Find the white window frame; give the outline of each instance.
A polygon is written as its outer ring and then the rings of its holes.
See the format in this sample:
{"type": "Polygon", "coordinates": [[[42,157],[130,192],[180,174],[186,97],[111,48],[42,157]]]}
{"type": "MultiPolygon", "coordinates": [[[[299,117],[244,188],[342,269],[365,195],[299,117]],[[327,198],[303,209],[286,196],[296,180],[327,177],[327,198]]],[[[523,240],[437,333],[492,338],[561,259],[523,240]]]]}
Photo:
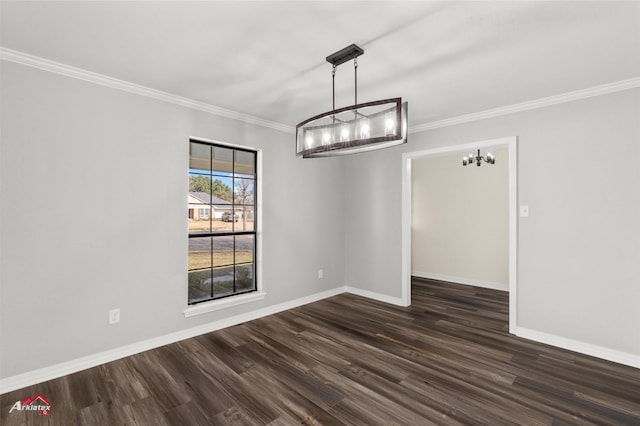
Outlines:
{"type": "MultiPolygon", "coordinates": [[[[263,193],[262,189],[263,167],[263,150],[254,147],[224,142],[198,137],[190,137],[189,141],[209,143],[231,148],[237,148],[256,151],[256,176],[257,184],[255,189],[256,193],[256,211],[254,221],[256,229],[255,265],[256,283],[256,291],[227,297],[220,299],[199,303],[195,305],[188,305],[188,283],[186,277],[183,287],[186,307],[183,311],[184,316],[187,318],[229,308],[235,306],[253,302],[264,299],[267,294],[264,287],[262,268],[262,252],[262,207],[263,193]]],[[[189,156],[187,148],[187,158],[189,156]]]]}

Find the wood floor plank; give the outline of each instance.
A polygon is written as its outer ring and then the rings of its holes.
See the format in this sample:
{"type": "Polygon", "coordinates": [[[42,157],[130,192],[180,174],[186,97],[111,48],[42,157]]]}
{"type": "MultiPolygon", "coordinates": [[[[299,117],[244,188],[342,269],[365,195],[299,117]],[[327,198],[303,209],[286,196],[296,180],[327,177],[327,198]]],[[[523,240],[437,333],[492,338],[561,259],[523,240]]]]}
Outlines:
{"type": "Polygon", "coordinates": [[[327,410],[338,402],[344,398],[344,396],[332,388],[317,380],[306,371],[300,370],[295,366],[282,363],[278,358],[276,354],[265,351],[264,348],[254,343],[248,343],[242,346],[243,350],[250,354],[255,360],[260,360],[260,364],[266,368],[273,376],[277,380],[286,382],[290,387],[317,405],[322,407],[327,410]]]}
{"type": "Polygon", "coordinates": [[[470,417],[459,416],[451,410],[451,406],[446,406],[439,403],[434,403],[430,398],[425,398],[413,389],[404,385],[410,376],[404,379],[400,383],[391,382],[361,367],[352,366],[349,368],[344,369],[338,372],[347,378],[351,381],[357,383],[383,397],[415,413],[422,419],[428,419],[432,421],[438,421],[446,417],[462,421],[464,420],[468,421],[475,420],[470,417]]]}
{"type": "MultiPolygon", "coordinates": [[[[333,416],[328,415],[327,410],[323,407],[316,404],[306,395],[301,394],[287,384],[287,380],[279,380],[272,375],[268,370],[261,368],[255,368],[243,374],[243,378],[255,389],[261,389],[264,396],[280,413],[280,419],[290,419],[296,424],[317,424],[319,418],[324,418],[326,421],[333,416]]],[[[338,423],[337,419],[333,419],[333,423],[338,423]]]]}
{"type": "Polygon", "coordinates": [[[166,411],[164,415],[168,424],[174,425],[179,424],[183,424],[193,426],[205,426],[210,424],[212,422],[202,410],[200,404],[190,401],[190,402],[166,411]]]}
{"type": "Polygon", "coordinates": [[[233,369],[236,373],[240,374],[254,367],[253,362],[245,357],[243,354],[221,336],[213,333],[210,333],[205,335],[196,337],[194,340],[200,343],[201,347],[198,351],[206,350],[216,354],[219,359],[233,369]]]}
{"type": "Polygon", "coordinates": [[[154,425],[386,425],[619,425],[640,425],[640,370],[509,335],[507,292],[416,278],[412,280],[412,306],[403,308],[347,293],[260,319],[172,344],[33,386],[0,395],[1,426],[26,425],[154,425]],[[9,412],[15,402],[41,393],[52,402],[52,413],[46,417],[33,412],[9,412]]]}
{"type": "MultiPolygon", "coordinates": [[[[217,396],[219,400],[229,401],[221,405],[228,407],[217,419],[221,421],[225,419],[235,422],[247,422],[246,415],[252,420],[260,424],[267,424],[278,417],[278,411],[263,399],[260,393],[254,390],[250,384],[243,380],[242,376],[238,374],[210,352],[203,352],[192,360],[201,371],[202,375],[207,377],[213,386],[218,389],[217,396]]],[[[212,399],[211,404],[216,403],[212,399]]]]}
{"type": "Polygon", "coordinates": [[[320,365],[309,371],[312,375],[322,382],[328,383],[339,392],[347,396],[332,407],[329,411],[339,419],[346,420],[345,414],[342,409],[348,407],[359,414],[361,424],[417,424],[421,421],[425,421],[424,411],[421,416],[408,409],[377,393],[373,390],[357,382],[352,380],[329,367],[320,365]]]}

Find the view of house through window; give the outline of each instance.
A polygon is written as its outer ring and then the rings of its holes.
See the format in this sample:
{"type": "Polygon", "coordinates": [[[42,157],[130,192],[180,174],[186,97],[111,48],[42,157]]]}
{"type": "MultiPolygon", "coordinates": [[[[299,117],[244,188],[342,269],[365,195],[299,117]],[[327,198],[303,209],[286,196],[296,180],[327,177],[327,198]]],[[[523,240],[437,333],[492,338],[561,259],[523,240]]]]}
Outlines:
{"type": "Polygon", "coordinates": [[[256,171],[257,152],[253,151],[192,140],[190,144],[188,210],[189,248],[188,277],[188,303],[192,304],[256,290],[255,265],[256,229],[255,225],[257,176],[256,171]]]}

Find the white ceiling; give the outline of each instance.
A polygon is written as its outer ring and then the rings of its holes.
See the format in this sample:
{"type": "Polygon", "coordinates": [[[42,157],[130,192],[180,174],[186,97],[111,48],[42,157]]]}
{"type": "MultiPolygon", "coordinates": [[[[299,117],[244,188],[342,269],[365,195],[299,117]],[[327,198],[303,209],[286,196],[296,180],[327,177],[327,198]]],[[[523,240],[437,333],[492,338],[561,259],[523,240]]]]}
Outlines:
{"type": "MultiPolygon", "coordinates": [[[[400,96],[409,101],[409,119],[412,126],[611,83],[640,76],[640,2],[397,2],[275,2],[269,1],[247,2],[0,2],[0,46],[293,127],[308,117],[331,109],[331,67],[324,57],[354,42],[366,50],[358,60],[358,98],[360,102],[400,96]]],[[[337,107],[353,104],[353,67],[351,62],[340,66],[336,75],[337,107]]]]}

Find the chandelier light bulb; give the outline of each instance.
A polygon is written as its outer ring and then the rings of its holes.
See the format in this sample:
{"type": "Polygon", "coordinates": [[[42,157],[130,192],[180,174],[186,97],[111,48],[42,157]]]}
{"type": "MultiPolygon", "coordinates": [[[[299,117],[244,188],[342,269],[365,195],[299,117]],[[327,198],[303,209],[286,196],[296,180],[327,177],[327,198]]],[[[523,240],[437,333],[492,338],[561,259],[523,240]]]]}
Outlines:
{"type": "Polygon", "coordinates": [[[349,139],[349,130],[347,126],[343,126],[341,130],[341,140],[344,141],[349,139]]]}
{"type": "Polygon", "coordinates": [[[363,123],[361,126],[361,132],[362,138],[368,138],[370,133],[369,125],[367,123],[363,123]]]}
{"type": "Polygon", "coordinates": [[[396,125],[395,120],[391,119],[392,118],[387,118],[385,122],[385,126],[386,134],[388,135],[392,135],[395,133],[395,129],[396,125]]]}
{"type": "Polygon", "coordinates": [[[323,132],[323,143],[329,143],[331,139],[330,133],[329,132],[325,132],[324,134],[323,132]]]}

